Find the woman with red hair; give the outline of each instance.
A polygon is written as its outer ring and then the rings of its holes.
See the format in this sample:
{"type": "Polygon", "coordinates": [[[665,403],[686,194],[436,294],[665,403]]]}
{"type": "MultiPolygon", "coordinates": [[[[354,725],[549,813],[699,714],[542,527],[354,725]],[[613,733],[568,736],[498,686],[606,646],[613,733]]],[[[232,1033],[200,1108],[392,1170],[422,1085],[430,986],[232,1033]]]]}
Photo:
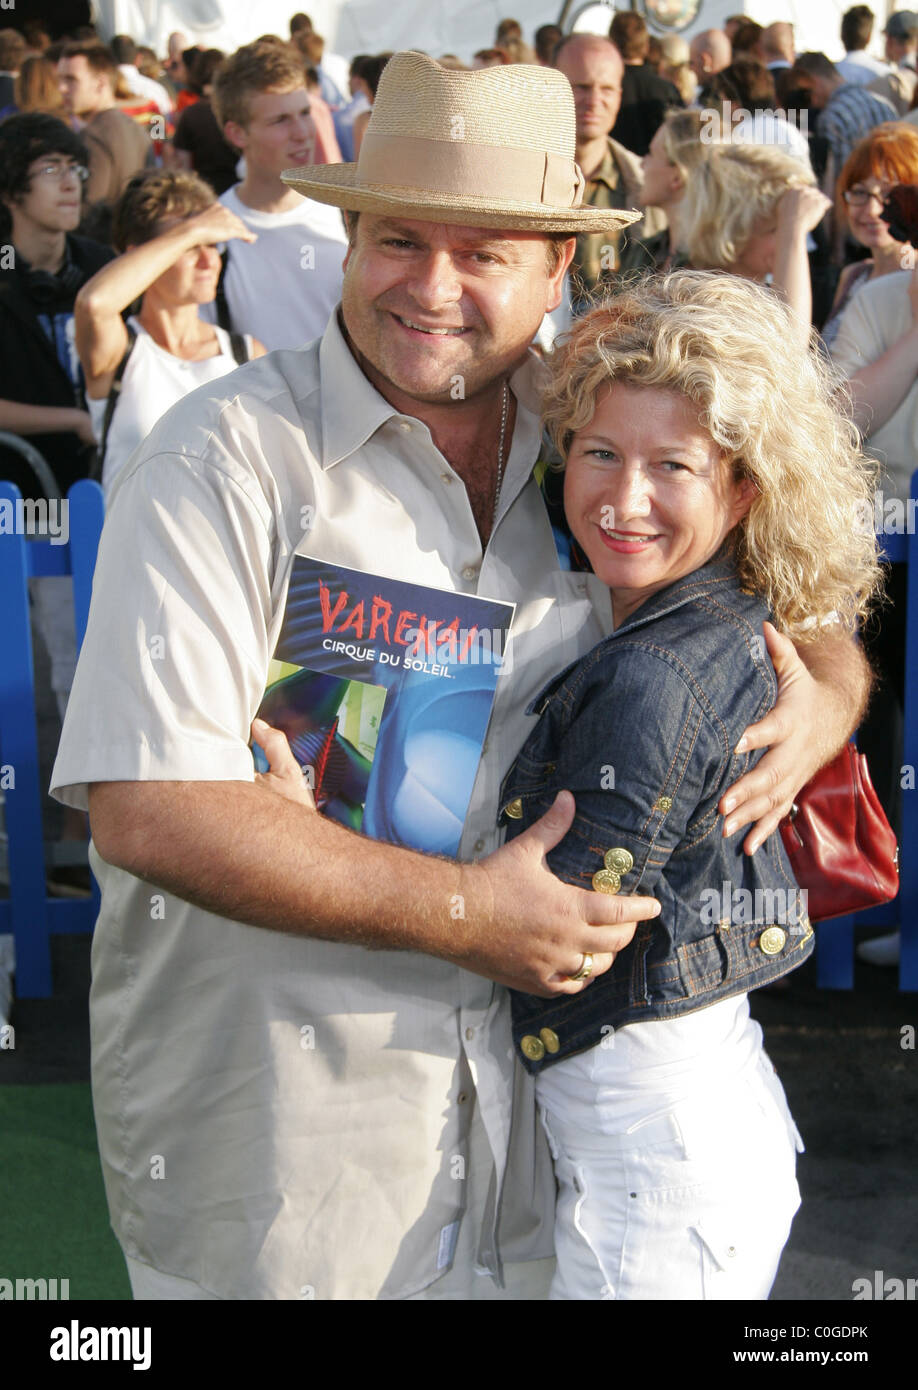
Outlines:
{"type": "Polygon", "coordinates": [[[918,185],[918,128],[900,121],[880,124],[855,147],[843,168],[836,189],[837,214],[856,242],[869,249],[869,257],[846,266],[842,272],[831,311],[822,330],[824,340],[829,347],[835,340],[842,313],[854,294],[866,283],[904,268],[903,244],[895,240],[881,216],[883,202],[892,187],[898,184],[918,185]]]}

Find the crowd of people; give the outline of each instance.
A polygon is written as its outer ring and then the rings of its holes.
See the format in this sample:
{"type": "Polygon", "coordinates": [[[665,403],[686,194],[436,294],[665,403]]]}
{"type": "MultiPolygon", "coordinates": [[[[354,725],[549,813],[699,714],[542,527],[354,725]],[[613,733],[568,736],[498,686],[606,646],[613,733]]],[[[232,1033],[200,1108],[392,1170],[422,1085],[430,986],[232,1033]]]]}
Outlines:
{"type": "MultiPolygon", "coordinates": [[[[0,230],[13,255],[0,261],[0,427],[40,449],[62,495],[82,476],[102,482],[107,510],[90,623],[78,671],[67,580],[32,581],[33,612],[65,730],[53,781],[73,838],[90,808],[102,907],[94,950],[95,1101],[109,1201],[137,1298],[296,1297],[300,1285],[337,1297],[545,1297],[554,1232],[554,1298],[767,1297],[797,1204],[795,1128],[746,998],[796,967],[813,948],[810,921],[703,924],[697,894],[710,881],[772,892],[793,882],[776,827],[799,789],[856,727],[887,815],[899,827],[904,695],[904,566],[889,567],[883,604],[875,537],[852,523],[877,492],[904,502],[918,457],[918,226],[900,189],[918,186],[918,13],[892,14],[884,30],[886,62],[872,56],[874,14],[857,4],[842,18],[843,61],[795,49],[792,25],[734,18],[721,29],[657,41],[637,11],[616,12],[608,37],[500,22],[492,46],[471,55],[333,55],[306,15],[227,54],[172,34],[163,60],[128,36],[0,31],[0,230]],[[252,780],[248,745],[305,508],[320,517],[307,541],[324,560],[516,602],[519,652],[496,703],[457,866],[355,838],[318,815],[283,739],[261,732],[271,771],[252,780]],[[282,1033],[316,1016],[326,1040],[305,1102],[282,1033]],[[166,1147],[182,1182],[138,1197],[144,1154],[166,1147]],[[766,1152],[777,1177],[754,1212],[739,1178],[766,1152]],[[348,1260],[348,1225],[378,1221],[375,1253],[348,1260]],[[150,940],[149,884],[165,890],[170,909],[150,940]],[[150,660],[151,632],[174,644],[162,669],[150,660]],[[226,1161],[214,1179],[209,1126],[212,1113],[226,1161]],[[555,459],[532,476],[544,423],[555,459]],[[122,1010],[139,972],[144,980],[125,1037],[122,1010]],[[616,765],[615,794],[598,790],[599,764],[616,765]],[[461,1195],[441,1163],[463,1155],[461,1195]],[[389,1146],[377,1165],[381,1093],[389,1146]],[[463,930],[440,907],[461,894],[463,930]],[[692,1198],[658,1206],[656,1194],[680,1187],[692,1198]],[[146,1100],[127,1126],[125,1095],[146,1100]]],[[[0,476],[36,495],[27,458],[1,447],[0,476]]],[[[84,892],[88,874],[54,871],[51,892],[84,892]]],[[[896,937],[866,943],[868,959],[894,961],[896,937]]]]}

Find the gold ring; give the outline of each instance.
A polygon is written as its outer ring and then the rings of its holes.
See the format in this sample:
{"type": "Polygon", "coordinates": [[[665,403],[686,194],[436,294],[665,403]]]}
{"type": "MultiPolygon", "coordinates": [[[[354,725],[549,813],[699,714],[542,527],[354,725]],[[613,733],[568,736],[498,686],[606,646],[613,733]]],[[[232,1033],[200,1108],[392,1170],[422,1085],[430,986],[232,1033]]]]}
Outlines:
{"type": "Polygon", "coordinates": [[[573,982],[585,980],[592,974],[594,961],[592,953],[583,953],[581,966],[577,972],[568,976],[568,979],[573,982]]]}

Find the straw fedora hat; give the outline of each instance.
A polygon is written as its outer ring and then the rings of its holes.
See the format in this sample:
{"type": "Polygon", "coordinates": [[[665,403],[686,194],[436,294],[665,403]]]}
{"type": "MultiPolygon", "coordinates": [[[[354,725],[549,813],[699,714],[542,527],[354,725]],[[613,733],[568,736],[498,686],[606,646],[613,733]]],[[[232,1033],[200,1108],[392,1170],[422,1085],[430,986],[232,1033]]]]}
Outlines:
{"type": "Polygon", "coordinates": [[[572,90],[566,78],[555,69],[519,64],[468,71],[448,70],[423,53],[404,52],[393,55],[383,73],[357,163],[310,166],[284,171],[282,179],[304,196],[349,210],[408,217],[417,220],[518,230],[576,233],[619,230],[639,218],[641,213],[583,206],[584,177],[575,161],[575,116],[572,90]]]}

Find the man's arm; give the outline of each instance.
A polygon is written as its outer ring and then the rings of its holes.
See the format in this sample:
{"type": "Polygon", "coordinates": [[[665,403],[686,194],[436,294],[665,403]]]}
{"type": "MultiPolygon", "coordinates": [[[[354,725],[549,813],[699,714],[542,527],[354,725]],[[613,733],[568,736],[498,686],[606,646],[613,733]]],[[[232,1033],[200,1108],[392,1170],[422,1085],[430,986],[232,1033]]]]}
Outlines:
{"type": "Polygon", "coordinates": [[[636,922],[658,914],[653,898],[614,897],[561,884],[547,868],[544,854],[564,837],[573,819],[574,797],[564,792],[551,810],[525,833],[479,864],[460,864],[367,839],[259,784],[240,782],[153,782],[94,783],[90,788],[90,817],[95,847],[103,859],[206,910],[253,926],[369,947],[423,951],[522,991],[547,996],[577,992],[585,986],[565,978],[579,969],[584,952],[595,954],[593,977],[608,969],[615,953],[630,942],[636,922]]]}
{"type": "Polygon", "coordinates": [[[726,818],[722,833],[730,836],[745,825],[753,825],[744,842],[744,850],[751,855],[775,829],[789,811],[797,793],[839,751],[863,718],[873,681],[872,671],[857,640],[832,629],[824,629],[816,640],[796,646],[768,623],[764,625],[765,639],[778,679],[779,698],[772,712],[746,730],[738,749],[769,748],[759,763],[728,790],[718,807],[726,818]]]}

